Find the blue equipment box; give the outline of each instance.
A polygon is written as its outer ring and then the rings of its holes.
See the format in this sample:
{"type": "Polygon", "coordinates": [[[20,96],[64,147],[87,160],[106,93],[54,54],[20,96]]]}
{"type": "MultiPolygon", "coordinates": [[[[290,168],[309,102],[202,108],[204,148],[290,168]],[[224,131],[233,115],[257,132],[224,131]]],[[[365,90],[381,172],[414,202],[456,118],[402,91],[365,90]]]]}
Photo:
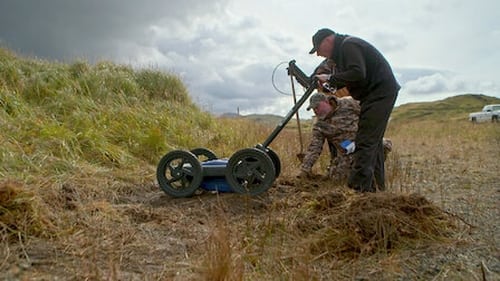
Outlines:
{"type": "Polygon", "coordinates": [[[225,170],[229,159],[216,159],[214,160],[210,160],[202,162],[202,165],[204,173],[203,181],[200,185],[201,188],[208,191],[227,192],[234,192],[230,185],[228,183],[225,177],[225,170]]]}

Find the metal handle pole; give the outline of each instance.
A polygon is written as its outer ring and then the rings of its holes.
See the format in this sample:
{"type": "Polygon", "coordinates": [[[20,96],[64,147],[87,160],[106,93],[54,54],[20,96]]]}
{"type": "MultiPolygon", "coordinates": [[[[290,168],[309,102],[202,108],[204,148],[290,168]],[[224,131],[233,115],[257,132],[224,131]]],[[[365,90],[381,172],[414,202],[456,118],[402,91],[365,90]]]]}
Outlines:
{"type": "MultiPolygon", "coordinates": [[[[296,112],[296,117],[298,129],[299,134],[300,152],[301,155],[303,152],[303,142],[301,128],[299,113],[299,111],[296,112]]],[[[290,76],[293,96],[294,105],[298,104],[297,103],[296,98],[296,94],[294,85],[293,76],[290,76]]]]}

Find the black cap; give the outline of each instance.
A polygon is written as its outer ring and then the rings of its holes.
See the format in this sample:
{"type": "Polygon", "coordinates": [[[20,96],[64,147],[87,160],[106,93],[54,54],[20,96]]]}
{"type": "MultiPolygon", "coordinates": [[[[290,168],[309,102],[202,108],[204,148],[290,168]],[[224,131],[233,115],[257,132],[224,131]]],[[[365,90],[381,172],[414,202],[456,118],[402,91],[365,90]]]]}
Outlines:
{"type": "Polygon", "coordinates": [[[312,37],[313,48],[311,49],[309,53],[312,54],[316,52],[320,45],[323,40],[327,37],[331,35],[336,34],[332,30],[325,28],[318,30],[312,37]]]}

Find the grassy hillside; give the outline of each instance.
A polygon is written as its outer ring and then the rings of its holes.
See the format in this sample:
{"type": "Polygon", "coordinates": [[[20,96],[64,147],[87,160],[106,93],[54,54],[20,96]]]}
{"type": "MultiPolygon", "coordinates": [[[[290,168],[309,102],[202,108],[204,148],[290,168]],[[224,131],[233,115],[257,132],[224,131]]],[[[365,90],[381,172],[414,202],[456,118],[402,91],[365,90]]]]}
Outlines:
{"type": "Polygon", "coordinates": [[[1,160],[0,177],[25,180],[27,174],[66,174],[72,170],[77,173],[81,166],[139,168],[143,165],[155,165],[160,157],[168,150],[201,146],[212,146],[221,142],[229,144],[221,150],[231,150],[241,143],[230,131],[232,125],[230,121],[216,122],[213,116],[200,110],[192,103],[183,84],[176,75],[148,69],[139,69],[107,62],[100,62],[94,65],[81,61],[68,64],[21,58],[5,49],[0,49],[0,125],[3,131],[0,137],[0,156],[1,160]]]}
{"type": "Polygon", "coordinates": [[[484,105],[500,103],[500,99],[498,98],[483,95],[471,94],[465,94],[451,97],[438,101],[430,102],[410,103],[399,106],[395,108],[391,116],[392,120],[396,122],[402,122],[424,120],[449,121],[450,120],[467,120],[469,113],[480,111],[484,105]]]}
{"type": "Polygon", "coordinates": [[[284,117],[276,115],[268,114],[251,114],[242,117],[245,119],[265,125],[272,126],[277,126],[284,118],[284,117]]]}

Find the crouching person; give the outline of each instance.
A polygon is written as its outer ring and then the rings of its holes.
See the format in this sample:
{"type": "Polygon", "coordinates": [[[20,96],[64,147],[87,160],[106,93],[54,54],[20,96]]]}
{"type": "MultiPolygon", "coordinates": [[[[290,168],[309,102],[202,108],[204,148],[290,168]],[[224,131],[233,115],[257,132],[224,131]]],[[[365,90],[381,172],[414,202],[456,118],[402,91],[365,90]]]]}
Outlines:
{"type": "Polygon", "coordinates": [[[335,96],[328,96],[321,93],[316,93],[310,97],[310,103],[306,110],[313,109],[318,121],[313,125],[311,141],[306,152],[304,159],[300,167],[299,177],[312,177],[312,168],[320,156],[325,140],[330,144],[334,145],[337,153],[332,153],[331,156],[328,176],[335,181],[342,181],[347,180],[353,159],[352,153],[348,153],[341,145],[344,141],[354,141],[358,126],[360,107],[358,102],[350,97],[339,98],[335,96]]]}

